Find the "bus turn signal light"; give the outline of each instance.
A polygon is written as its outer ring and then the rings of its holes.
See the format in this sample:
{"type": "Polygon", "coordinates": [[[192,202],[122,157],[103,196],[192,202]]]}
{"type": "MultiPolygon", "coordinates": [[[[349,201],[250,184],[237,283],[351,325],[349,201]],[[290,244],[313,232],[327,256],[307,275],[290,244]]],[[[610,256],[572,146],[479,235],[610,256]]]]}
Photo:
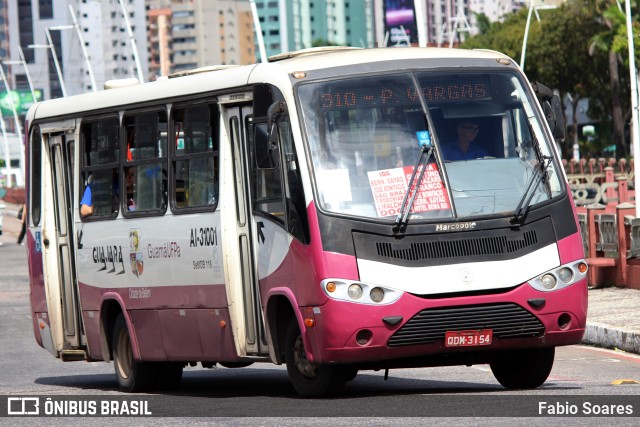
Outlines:
{"type": "Polygon", "coordinates": [[[582,262],[578,264],[578,271],[581,273],[585,273],[587,271],[588,267],[586,263],[584,262],[582,262]]]}
{"type": "Polygon", "coordinates": [[[304,324],[308,327],[312,327],[316,324],[315,323],[314,319],[310,318],[305,318],[304,320],[304,324]]]}
{"type": "Polygon", "coordinates": [[[326,289],[327,291],[332,293],[335,292],[336,288],[336,286],[335,282],[328,282],[326,285],[326,289]]]}

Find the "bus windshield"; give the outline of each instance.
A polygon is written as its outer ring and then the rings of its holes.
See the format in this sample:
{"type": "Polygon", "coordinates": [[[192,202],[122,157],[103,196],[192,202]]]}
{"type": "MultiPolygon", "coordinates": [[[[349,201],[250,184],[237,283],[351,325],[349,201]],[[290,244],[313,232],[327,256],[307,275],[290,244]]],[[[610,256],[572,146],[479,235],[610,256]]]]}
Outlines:
{"type": "Polygon", "coordinates": [[[519,76],[513,71],[444,72],[418,71],[317,82],[301,85],[297,91],[311,155],[319,206],[327,212],[393,221],[407,192],[407,184],[421,151],[420,141],[426,137],[435,147],[434,153],[419,184],[419,191],[411,209],[410,219],[463,218],[498,214],[509,216],[524,206],[532,206],[560,195],[563,190],[555,163],[551,161],[553,149],[535,114],[530,93],[519,76]]]}

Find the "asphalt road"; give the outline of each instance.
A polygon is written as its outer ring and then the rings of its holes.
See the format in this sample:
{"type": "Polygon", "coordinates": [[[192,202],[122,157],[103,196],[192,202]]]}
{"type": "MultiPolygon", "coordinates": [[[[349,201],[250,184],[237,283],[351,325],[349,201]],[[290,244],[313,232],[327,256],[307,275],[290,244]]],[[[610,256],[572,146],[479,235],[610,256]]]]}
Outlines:
{"type": "MultiPolygon", "coordinates": [[[[585,346],[564,347],[557,350],[554,368],[548,381],[537,390],[507,391],[498,384],[487,366],[410,369],[391,371],[386,382],[383,372],[365,371],[347,386],[342,396],[325,399],[303,399],[298,397],[289,383],[285,367],[262,364],[240,369],[219,368],[207,370],[196,367],[186,369],[181,389],[169,394],[126,395],[118,390],[112,364],[77,362],[63,363],[35,344],[31,325],[26,257],[23,247],[7,244],[0,246],[0,414],[7,410],[9,397],[38,396],[43,405],[47,397],[62,401],[93,401],[99,406],[103,400],[120,402],[143,401],[154,417],[136,418],[135,425],[175,425],[186,421],[190,424],[225,425],[397,425],[418,424],[449,425],[453,422],[460,425],[535,425],[562,422],[555,413],[566,408],[569,412],[575,406],[581,416],[585,406],[610,409],[612,405],[621,405],[622,411],[633,411],[614,421],[619,425],[636,425],[640,414],[640,356],[585,346]]],[[[25,419],[0,417],[0,425],[83,425],[87,424],[132,425],[131,418],[58,418],[54,420],[45,417],[25,419]]],[[[574,419],[581,424],[602,425],[603,419],[590,412],[589,417],[574,419]]]]}

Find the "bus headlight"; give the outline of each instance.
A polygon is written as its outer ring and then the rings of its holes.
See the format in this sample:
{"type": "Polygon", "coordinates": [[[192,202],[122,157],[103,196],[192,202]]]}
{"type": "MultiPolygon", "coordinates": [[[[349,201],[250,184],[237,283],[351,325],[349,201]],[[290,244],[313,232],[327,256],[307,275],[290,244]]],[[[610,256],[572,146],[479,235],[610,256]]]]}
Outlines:
{"type": "Polygon", "coordinates": [[[540,281],[543,287],[548,290],[555,288],[557,281],[555,277],[551,274],[547,273],[541,277],[540,281]]]}
{"type": "Polygon", "coordinates": [[[544,273],[530,280],[529,283],[535,289],[546,292],[562,289],[586,278],[587,272],[586,264],[584,260],[578,260],[558,267],[544,273]]]}
{"type": "Polygon", "coordinates": [[[374,287],[370,292],[370,296],[371,300],[377,303],[381,302],[384,299],[385,293],[383,289],[379,287],[374,287]]]}
{"type": "Polygon", "coordinates": [[[362,287],[357,284],[353,284],[349,286],[348,290],[348,294],[351,299],[358,300],[362,296],[363,292],[362,287]]]}
{"type": "Polygon", "coordinates": [[[351,280],[330,278],[332,279],[326,279],[321,282],[321,287],[324,293],[331,299],[345,301],[353,303],[373,305],[382,305],[392,303],[396,301],[402,296],[403,292],[389,287],[369,284],[360,282],[355,282],[351,280]]]}
{"type": "Polygon", "coordinates": [[[558,275],[558,276],[562,282],[567,283],[568,283],[572,280],[573,276],[573,272],[569,268],[563,267],[565,268],[562,268],[557,271],[558,275]]]}

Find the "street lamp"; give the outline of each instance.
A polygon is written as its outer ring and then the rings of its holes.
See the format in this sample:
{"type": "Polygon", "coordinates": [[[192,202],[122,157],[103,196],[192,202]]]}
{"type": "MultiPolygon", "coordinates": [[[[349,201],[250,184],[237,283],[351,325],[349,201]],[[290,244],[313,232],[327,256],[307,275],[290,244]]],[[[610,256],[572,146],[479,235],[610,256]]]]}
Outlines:
{"type": "Polygon", "coordinates": [[[261,59],[261,62],[264,63],[268,62],[268,59],[266,55],[266,51],[263,37],[261,27],[259,20],[259,17],[256,5],[254,0],[249,0],[254,24],[254,28],[256,32],[257,41],[261,59]]]}
{"type": "MultiPolygon", "coordinates": [[[[625,0],[625,10],[627,34],[628,40],[630,84],[632,111],[632,130],[631,139],[634,156],[636,160],[640,158],[640,140],[638,110],[638,84],[635,63],[635,52],[633,38],[633,31],[631,15],[630,0],[625,0]]],[[[640,174],[635,174],[634,184],[637,194],[640,188],[640,174]]],[[[636,217],[640,217],[640,203],[636,195],[635,209],[636,207],[636,217]]]]}
{"type": "Polygon", "coordinates": [[[32,49],[39,49],[37,48],[45,49],[50,49],[58,77],[63,97],[66,97],[66,88],[64,83],[64,79],[62,73],[53,42],[52,41],[50,33],[49,28],[45,28],[46,35],[48,43],[47,45],[34,44],[27,46],[32,49]]]}
{"type": "MultiPolygon", "coordinates": [[[[3,64],[10,65],[22,65],[24,69],[27,79],[31,94],[33,103],[37,102],[36,96],[29,70],[21,46],[18,46],[20,61],[3,61],[3,64]]],[[[20,150],[20,167],[24,179],[25,152],[24,149],[24,143],[20,150]]],[[[6,142],[6,133],[4,123],[2,120],[2,134],[6,142]]],[[[8,94],[10,97],[11,95],[9,92],[8,94]]],[[[8,142],[6,143],[7,147],[8,147],[8,142]]]]}
{"type": "MultiPolygon", "coordinates": [[[[17,112],[15,103],[13,98],[13,94],[10,89],[9,84],[4,71],[4,66],[0,64],[0,78],[3,80],[10,106],[12,110],[15,123],[15,131],[18,136],[20,143],[23,143],[23,138],[22,134],[21,125],[17,112]]],[[[22,153],[21,158],[21,164],[20,166],[23,177],[24,177],[24,157],[22,153]]]]}
{"type": "Polygon", "coordinates": [[[3,64],[8,65],[22,65],[24,69],[32,97],[32,101],[35,103],[37,101],[30,73],[21,46],[18,46],[20,60],[18,61],[11,60],[7,61],[3,61],[3,64]]]}
{"type": "Polygon", "coordinates": [[[49,27],[49,30],[59,30],[59,31],[71,29],[75,29],[77,33],[81,46],[83,56],[85,61],[87,65],[93,92],[97,91],[96,83],[92,67],[82,34],[82,32],[76,18],[75,12],[72,5],[68,4],[73,23],[72,25],[62,25],[49,27]]]}
{"type": "Polygon", "coordinates": [[[520,68],[524,71],[525,58],[527,41],[531,18],[532,13],[535,12],[537,20],[540,21],[538,10],[546,10],[555,9],[558,7],[555,5],[542,5],[534,6],[534,0],[530,0],[529,5],[529,10],[525,28],[520,64],[520,68]]]}
{"type": "Polygon", "coordinates": [[[134,60],[136,64],[137,69],[138,79],[140,83],[144,83],[144,77],[142,71],[142,67],[139,56],[134,34],[128,17],[128,13],[124,4],[123,0],[118,0],[125,20],[125,23],[133,52],[134,60]]]}

